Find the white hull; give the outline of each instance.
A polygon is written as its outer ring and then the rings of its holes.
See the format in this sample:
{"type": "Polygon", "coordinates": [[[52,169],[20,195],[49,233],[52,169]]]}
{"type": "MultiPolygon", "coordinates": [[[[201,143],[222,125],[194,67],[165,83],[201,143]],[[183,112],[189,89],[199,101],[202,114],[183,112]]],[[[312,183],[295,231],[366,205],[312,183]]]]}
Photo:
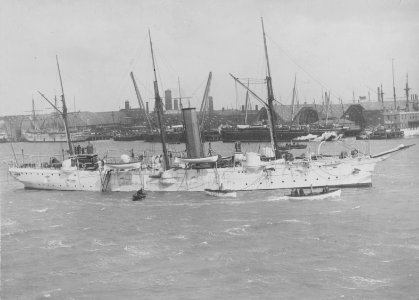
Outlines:
{"type": "Polygon", "coordinates": [[[166,179],[160,179],[144,176],[144,189],[152,191],[201,191],[205,189],[217,189],[221,181],[223,189],[239,191],[258,190],[291,189],[292,188],[302,187],[343,186],[370,186],[372,176],[370,171],[358,170],[348,165],[343,164],[337,167],[313,166],[309,168],[301,166],[285,165],[281,167],[265,168],[261,168],[257,170],[251,169],[245,167],[210,169],[192,170],[183,169],[166,171],[167,174],[166,179]]]}
{"type": "MultiPolygon", "coordinates": [[[[64,132],[35,132],[25,131],[27,132],[22,132],[22,136],[25,141],[28,142],[66,142],[67,140],[66,133],[64,132]]],[[[89,136],[89,134],[85,132],[74,132],[69,134],[72,142],[82,142],[87,140],[89,136]]]]}
{"type": "Polygon", "coordinates": [[[370,186],[372,181],[372,171],[375,164],[356,164],[356,160],[350,163],[314,164],[296,163],[292,164],[280,163],[257,167],[212,168],[208,169],[171,169],[165,172],[160,176],[156,176],[156,173],[145,169],[125,170],[112,170],[108,174],[106,168],[101,171],[76,170],[66,171],[56,169],[10,168],[9,171],[12,176],[24,184],[25,188],[58,190],[113,191],[135,191],[141,188],[148,191],[203,191],[207,189],[218,189],[221,183],[224,189],[237,191],[287,189],[304,187],[341,186],[339,187],[370,186]]]}
{"type": "Polygon", "coordinates": [[[377,163],[384,160],[389,157],[387,156],[389,155],[386,155],[375,158],[372,158],[367,156],[363,156],[352,158],[346,158],[342,159],[334,158],[325,158],[319,161],[312,161],[311,164],[319,166],[325,165],[325,164],[329,166],[335,166],[342,163],[347,164],[353,167],[353,168],[357,168],[362,167],[363,170],[369,172],[373,172],[377,163]]]}

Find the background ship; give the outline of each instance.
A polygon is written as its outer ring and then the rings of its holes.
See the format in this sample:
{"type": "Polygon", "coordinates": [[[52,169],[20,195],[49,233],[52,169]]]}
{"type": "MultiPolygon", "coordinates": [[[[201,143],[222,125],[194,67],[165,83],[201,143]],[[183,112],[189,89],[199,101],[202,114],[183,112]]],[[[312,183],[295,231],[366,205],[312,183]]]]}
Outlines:
{"type": "MultiPolygon", "coordinates": [[[[37,117],[35,107],[34,101],[32,98],[32,114],[30,118],[30,128],[21,131],[21,140],[27,142],[66,142],[67,140],[66,132],[64,128],[63,120],[62,120],[60,115],[56,113],[44,116],[42,119],[37,117]]],[[[77,142],[82,142],[88,140],[90,136],[90,132],[87,130],[79,130],[73,127],[74,128],[70,128],[70,136],[72,141],[77,142]]],[[[55,99],[55,106],[57,105],[57,101],[55,99]]],[[[78,117],[75,114],[74,117],[78,117]]]]}

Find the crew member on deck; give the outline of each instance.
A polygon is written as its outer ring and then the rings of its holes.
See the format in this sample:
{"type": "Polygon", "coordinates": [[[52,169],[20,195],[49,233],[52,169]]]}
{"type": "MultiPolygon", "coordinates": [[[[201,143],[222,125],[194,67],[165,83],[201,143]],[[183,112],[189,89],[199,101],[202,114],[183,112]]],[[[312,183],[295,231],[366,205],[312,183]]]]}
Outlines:
{"type": "Polygon", "coordinates": [[[88,154],[93,154],[93,146],[90,142],[89,140],[88,143],[86,147],[87,153],[88,154]]]}

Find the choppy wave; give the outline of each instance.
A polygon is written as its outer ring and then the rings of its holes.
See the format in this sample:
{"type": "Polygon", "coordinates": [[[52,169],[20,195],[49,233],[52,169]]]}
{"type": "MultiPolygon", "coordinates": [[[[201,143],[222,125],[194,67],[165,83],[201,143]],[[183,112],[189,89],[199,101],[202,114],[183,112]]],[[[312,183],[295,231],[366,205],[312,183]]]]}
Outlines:
{"type": "Polygon", "coordinates": [[[41,209],[37,209],[31,210],[34,212],[36,212],[43,213],[48,211],[48,208],[45,208],[41,209]]]}
{"type": "Polygon", "coordinates": [[[62,224],[57,224],[49,226],[50,228],[54,228],[61,227],[64,225],[62,224]]]}
{"type": "Polygon", "coordinates": [[[112,242],[107,243],[99,239],[94,239],[93,242],[94,245],[105,246],[103,247],[111,246],[115,246],[116,244],[112,242]]]}
{"type": "Polygon", "coordinates": [[[359,252],[367,256],[375,256],[376,254],[373,250],[369,249],[360,249],[359,252]]]}
{"type": "Polygon", "coordinates": [[[368,278],[360,276],[353,276],[348,278],[358,287],[365,288],[370,287],[385,286],[389,284],[389,280],[387,279],[378,279],[368,278]]]}
{"type": "Polygon", "coordinates": [[[255,219],[243,219],[236,218],[232,219],[225,219],[222,221],[227,222],[248,222],[257,220],[255,219]]]}
{"type": "Polygon", "coordinates": [[[62,240],[52,240],[48,242],[46,247],[42,247],[42,248],[50,250],[53,250],[59,248],[68,248],[72,246],[64,244],[62,240]]]}
{"type": "Polygon", "coordinates": [[[49,298],[53,295],[50,295],[55,292],[59,292],[63,290],[60,288],[55,288],[57,289],[47,290],[49,291],[44,291],[42,292],[43,296],[43,297],[48,298],[49,298]]]}
{"type": "Polygon", "coordinates": [[[280,223],[296,223],[308,225],[311,225],[311,223],[306,221],[295,219],[288,219],[280,221],[280,223]]]}
{"type": "Polygon", "coordinates": [[[1,225],[2,226],[12,226],[17,224],[17,222],[13,220],[6,218],[2,220],[1,225]]]}
{"type": "Polygon", "coordinates": [[[150,256],[151,253],[150,252],[145,250],[140,247],[136,246],[132,246],[126,245],[124,248],[124,249],[129,255],[137,257],[143,257],[150,256]]]}
{"type": "Polygon", "coordinates": [[[227,233],[231,235],[236,235],[234,236],[242,235],[246,235],[247,233],[247,229],[248,227],[249,229],[250,225],[242,225],[242,226],[230,228],[224,231],[227,233]]]}
{"type": "Polygon", "coordinates": [[[187,239],[185,235],[177,235],[172,238],[176,239],[185,240],[187,239]]]}
{"type": "Polygon", "coordinates": [[[339,272],[339,269],[335,267],[327,267],[325,268],[316,268],[315,270],[319,272],[339,272]]]}
{"type": "Polygon", "coordinates": [[[396,247],[401,248],[403,248],[415,250],[419,250],[419,245],[411,244],[413,245],[396,245],[396,247]]]}

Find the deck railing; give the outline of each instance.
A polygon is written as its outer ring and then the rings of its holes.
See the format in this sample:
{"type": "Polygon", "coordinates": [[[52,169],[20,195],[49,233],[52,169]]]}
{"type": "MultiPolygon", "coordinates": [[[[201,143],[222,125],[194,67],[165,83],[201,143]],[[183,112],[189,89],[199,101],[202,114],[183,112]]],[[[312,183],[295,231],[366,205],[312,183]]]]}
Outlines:
{"type": "MultiPolygon", "coordinates": [[[[10,167],[40,169],[59,169],[62,165],[62,161],[69,158],[68,155],[63,156],[63,154],[51,155],[35,155],[17,154],[14,156],[4,157],[0,159],[0,162],[7,164],[10,167]]],[[[144,166],[148,168],[158,168],[162,162],[163,157],[154,153],[156,152],[148,151],[142,151],[141,154],[137,154],[133,157],[129,155],[129,162],[141,161],[144,166]]],[[[120,156],[110,156],[108,154],[98,157],[98,160],[102,160],[106,163],[114,164],[123,162],[120,156]]],[[[186,157],[185,152],[177,152],[171,151],[169,157],[171,164],[174,163],[176,157],[186,157]]]]}
{"type": "Polygon", "coordinates": [[[63,155],[33,155],[17,154],[11,158],[4,160],[9,166],[9,167],[28,168],[54,169],[61,168],[61,162],[59,158],[63,155]]]}

